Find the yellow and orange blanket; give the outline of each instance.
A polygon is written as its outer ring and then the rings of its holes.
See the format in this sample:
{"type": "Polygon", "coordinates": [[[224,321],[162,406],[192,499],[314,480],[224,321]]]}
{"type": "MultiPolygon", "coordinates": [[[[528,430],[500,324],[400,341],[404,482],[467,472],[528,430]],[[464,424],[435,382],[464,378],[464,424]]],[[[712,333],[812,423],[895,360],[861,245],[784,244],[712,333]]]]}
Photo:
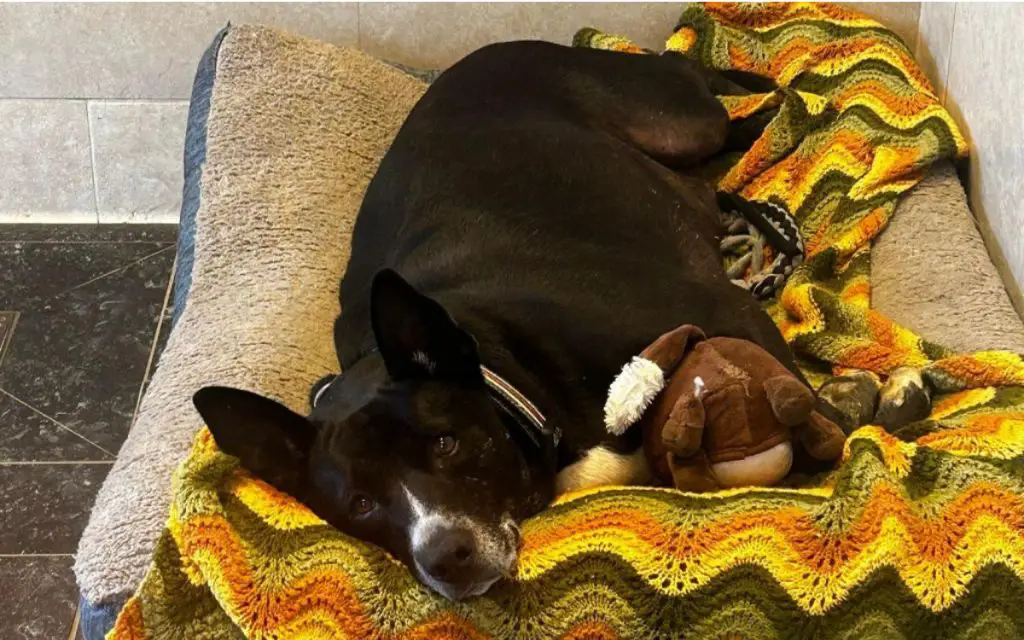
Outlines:
{"type": "MultiPolygon", "coordinates": [[[[749,489],[702,496],[646,488],[612,488],[568,496],[526,525],[518,578],[469,603],[453,604],[430,594],[401,566],[376,549],[339,534],[293,500],[248,477],[233,459],[218,453],[205,430],[175,478],[171,516],[142,587],[124,608],[110,637],[127,638],[775,638],[1003,638],[1024,637],[1024,387],[1024,363],[1017,355],[993,352],[959,356],[921,339],[870,310],[869,252],[872,239],[884,228],[902,194],[915,185],[934,161],[966,154],[966,144],[901,39],[862,15],[831,5],[691,5],[667,45],[716,68],[749,70],[774,78],[781,89],[767,95],[721,98],[735,119],[778,109],[762,138],[725,173],[719,186],[750,200],[781,205],[796,219],[806,243],[806,259],[768,308],[813,380],[842,368],[868,369],[883,375],[899,366],[920,367],[942,394],[928,419],[894,434],[865,426],[850,437],[841,467],[818,486],[802,489],[749,489]]],[[[646,53],[624,40],[584,29],[575,44],[646,53]]]]}

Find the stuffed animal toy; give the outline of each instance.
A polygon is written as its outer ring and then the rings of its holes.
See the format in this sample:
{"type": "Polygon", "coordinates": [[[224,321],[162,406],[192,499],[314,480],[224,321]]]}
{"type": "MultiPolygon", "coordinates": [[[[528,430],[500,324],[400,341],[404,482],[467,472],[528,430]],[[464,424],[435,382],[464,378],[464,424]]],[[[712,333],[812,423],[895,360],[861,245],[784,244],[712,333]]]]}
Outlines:
{"type": "Polygon", "coordinates": [[[846,436],[842,430],[815,410],[816,398],[811,389],[759,345],[746,340],[722,337],[707,338],[699,328],[686,324],[662,336],[626,365],[611,385],[605,408],[605,423],[610,433],[620,434],[636,423],[643,429],[645,453],[655,477],[684,491],[701,492],[744,486],[769,486],[783,479],[793,466],[793,442],[798,442],[815,460],[834,461],[841,456],[846,436]]]}

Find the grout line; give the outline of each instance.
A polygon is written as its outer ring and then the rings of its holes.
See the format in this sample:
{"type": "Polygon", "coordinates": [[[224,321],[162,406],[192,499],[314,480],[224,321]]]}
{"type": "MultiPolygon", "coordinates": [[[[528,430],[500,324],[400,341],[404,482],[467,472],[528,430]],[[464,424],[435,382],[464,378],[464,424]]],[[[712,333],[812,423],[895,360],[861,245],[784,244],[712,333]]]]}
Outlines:
{"type": "Polygon", "coordinates": [[[144,226],[148,225],[159,226],[177,225],[179,221],[179,212],[171,211],[141,216],[125,213],[112,213],[100,215],[98,220],[96,211],[84,212],[89,218],[81,218],[74,212],[31,212],[23,215],[6,212],[0,212],[0,227],[14,228],[20,225],[121,225],[144,226]]]}
{"type": "Polygon", "coordinates": [[[917,61],[920,61],[921,57],[920,53],[921,41],[922,38],[921,33],[921,25],[925,11],[925,7],[919,4],[918,13],[918,21],[916,26],[914,43],[913,45],[912,54],[917,61]]]}
{"type": "Polygon", "coordinates": [[[158,99],[150,98],[100,97],[86,98],[89,103],[98,103],[106,105],[121,106],[132,106],[153,104],[164,105],[186,105],[190,103],[190,98],[162,98],[158,99]]]}
{"type": "Polygon", "coordinates": [[[177,225],[180,220],[180,210],[151,211],[147,212],[136,211],[130,212],[125,210],[116,212],[100,212],[99,224],[159,225],[177,225]]]}
{"type": "Polygon", "coordinates": [[[957,9],[960,2],[953,2],[953,12],[949,37],[949,45],[948,56],[946,62],[946,68],[942,79],[943,85],[943,94],[941,100],[941,106],[946,107],[949,84],[949,75],[953,57],[954,50],[957,9]]]}
{"type": "Polygon", "coordinates": [[[90,210],[47,211],[37,210],[24,212],[10,211],[0,211],[0,225],[10,228],[20,225],[34,224],[39,225],[67,224],[76,225],[97,225],[97,212],[95,208],[90,210]]]}
{"type": "Polygon", "coordinates": [[[165,319],[166,312],[171,296],[177,263],[177,255],[172,264],[162,306],[160,312],[142,382],[140,386],[136,404],[132,418],[132,426],[137,418],[144,392],[151,377],[152,367],[163,324],[165,319]]]}
{"type": "Polygon", "coordinates": [[[168,250],[176,247],[173,243],[153,252],[145,255],[127,264],[97,276],[83,283],[78,284],[55,295],[50,299],[55,299],[73,291],[86,286],[116,273],[120,272],[147,260],[168,250]]]}
{"type": "Polygon", "coordinates": [[[113,464],[116,460],[51,460],[29,461],[0,460],[0,467],[27,466],[62,465],[66,466],[71,465],[106,465],[113,464]]]}
{"type": "Polygon", "coordinates": [[[0,367],[2,367],[3,361],[10,346],[13,342],[14,334],[17,328],[21,312],[19,311],[13,311],[13,319],[6,335],[0,336],[0,367]]]}
{"type": "MultiPolygon", "coordinates": [[[[154,240],[127,240],[123,241],[115,240],[82,240],[78,241],[72,240],[0,240],[0,245],[16,244],[23,245],[108,245],[112,244],[123,245],[142,245],[146,244],[159,246],[169,244],[168,241],[154,240]]],[[[93,227],[99,226],[91,223],[86,226],[93,227]]],[[[166,249],[166,246],[161,246],[162,249],[166,249]]],[[[54,225],[57,226],[68,226],[66,225],[54,225]]]]}
{"type": "MultiPolygon", "coordinates": [[[[115,455],[101,446],[43,412],[0,387],[0,394],[7,396],[16,402],[48,420],[60,428],[69,432],[98,449],[109,456],[116,457],[115,455]]],[[[12,464],[6,462],[3,464],[12,464]]]]}
{"type": "Polygon", "coordinates": [[[75,613],[72,623],[69,635],[68,636],[68,640],[75,640],[76,638],[80,621],[81,608],[80,604],[76,606],[75,613]]]}
{"type": "Polygon", "coordinates": [[[43,97],[5,96],[0,98],[0,103],[20,101],[41,102],[62,102],[67,103],[84,102],[92,102],[110,104],[123,104],[128,105],[153,103],[158,104],[186,104],[190,102],[190,96],[170,98],[132,97],[43,97]]]}
{"type": "Polygon", "coordinates": [[[94,209],[97,225],[100,221],[99,204],[99,198],[97,174],[96,161],[96,147],[93,129],[92,120],[91,102],[87,100],[85,104],[86,111],[87,129],[89,137],[91,166],[91,170],[94,199],[94,209]]]}

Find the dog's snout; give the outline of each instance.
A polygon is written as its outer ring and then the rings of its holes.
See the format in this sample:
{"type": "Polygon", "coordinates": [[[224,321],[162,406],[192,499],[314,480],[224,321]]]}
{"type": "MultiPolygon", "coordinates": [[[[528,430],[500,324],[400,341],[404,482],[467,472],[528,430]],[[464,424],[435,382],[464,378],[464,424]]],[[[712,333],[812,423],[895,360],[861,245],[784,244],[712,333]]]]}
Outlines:
{"type": "Polygon", "coordinates": [[[478,549],[475,537],[471,530],[464,528],[454,528],[439,531],[424,544],[422,565],[426,572],[439,581],[451,583],[467,583],[476,581],[478,549]]]}

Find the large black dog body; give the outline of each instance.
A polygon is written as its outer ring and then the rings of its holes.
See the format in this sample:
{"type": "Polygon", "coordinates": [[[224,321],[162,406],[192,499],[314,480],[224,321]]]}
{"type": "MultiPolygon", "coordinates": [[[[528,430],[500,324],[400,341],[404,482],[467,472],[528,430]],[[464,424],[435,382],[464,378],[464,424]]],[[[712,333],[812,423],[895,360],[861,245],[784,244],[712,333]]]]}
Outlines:
{"type": "Polygon", "coordinates": [[[221,388],[201,390],[195,401],[220,446],[257,475],[298,497],[340,530],[380,545],[408,564],[430,586],[452,599],[479,594],[515,567],[519,521],[541,510],[556,492],[598,484],[643,483],[647,476],[636,433],[617,438],[606,433],[602,412],[608,386],[622,365],[665,331],[689,322],[710,334],[753,339],[795,371],[792,356],[771,320],[749,294],[731,283],[722,268],[718,246],[721,235],[714,193],[705,182],[678,173],[721,151],[730,133],[728,117],[712,91],[722,80],[679,55],[633,55],[531,42],[486,46],[443,73],[408,116],[370,185],[356,224],[334,337],[344,373],[325,390],[308,419],[255,394],[221,388]],[[546,417],[546,429],[532,434],[524,420],[496,404],[480,370],[483,364],[531,400],[546,417]]]}

